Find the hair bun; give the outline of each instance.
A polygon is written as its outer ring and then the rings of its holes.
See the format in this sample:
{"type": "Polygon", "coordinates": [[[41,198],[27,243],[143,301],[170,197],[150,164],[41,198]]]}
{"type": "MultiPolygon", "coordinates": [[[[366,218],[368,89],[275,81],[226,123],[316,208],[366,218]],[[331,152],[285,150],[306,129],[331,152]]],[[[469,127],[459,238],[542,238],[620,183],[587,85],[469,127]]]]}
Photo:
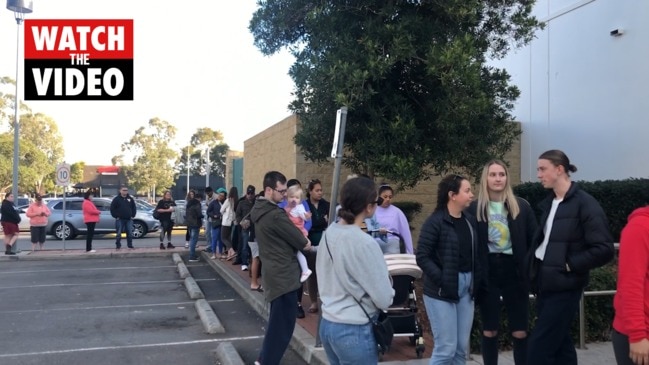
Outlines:
{"type": "Polygon", "coordinates": [[[569,172],[577,172],[577,167],[575,165],[571,164],[569,164],[568,169],[569,172]]]}

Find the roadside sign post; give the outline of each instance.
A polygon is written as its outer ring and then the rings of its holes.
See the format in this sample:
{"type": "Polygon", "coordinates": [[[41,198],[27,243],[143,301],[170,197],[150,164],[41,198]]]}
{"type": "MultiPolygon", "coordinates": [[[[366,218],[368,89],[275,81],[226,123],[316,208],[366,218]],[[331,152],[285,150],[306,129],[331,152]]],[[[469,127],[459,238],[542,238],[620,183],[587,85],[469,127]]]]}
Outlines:
{"type": "Polygon", "coordinates": [[[56,166],[56,186],[63,186],[63,212],[62,219],[61,234],[63,246],[63,251],[65,251],[65,238],[66,223],[65,219],[66,215],[66,195],[65,188],[69,185],[70,181],[70,165],[64,162],[56,166]]]}

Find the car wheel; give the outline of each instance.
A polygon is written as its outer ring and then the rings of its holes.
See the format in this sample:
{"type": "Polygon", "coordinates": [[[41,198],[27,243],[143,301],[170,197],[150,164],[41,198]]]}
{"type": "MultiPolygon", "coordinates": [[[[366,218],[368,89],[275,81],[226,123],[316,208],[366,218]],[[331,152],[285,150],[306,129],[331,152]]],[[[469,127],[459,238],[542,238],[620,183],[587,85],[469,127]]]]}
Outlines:
{"type": "Polygon", "coordinates": [[[132,234],[134,238],[141,238],[145,237],[148,232],[148,228],[146,224],[143,222],[137,220],[133,222],[133,227],[132,234]]]}
{"type": "Polygon", "coordinates": [[[70,239],[74,239],[76,235],[74,229],[69,223],[65,223],[65,227],[63,227],[63,222],[59,222],[54,225],[54,226],[52,230],[54,235],[56,239],[61,240],[62,240],[64,236],[64,231],[65,233],[65,238],[66,240],[70,239]]]}

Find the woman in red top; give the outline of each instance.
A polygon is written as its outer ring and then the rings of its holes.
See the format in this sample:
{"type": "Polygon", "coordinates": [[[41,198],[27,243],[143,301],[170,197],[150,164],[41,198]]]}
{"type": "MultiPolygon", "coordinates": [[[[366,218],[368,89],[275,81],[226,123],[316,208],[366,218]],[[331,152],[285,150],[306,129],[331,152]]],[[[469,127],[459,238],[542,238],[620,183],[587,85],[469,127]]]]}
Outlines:
{"type": "Polygon", "coordinates": [[[32,252],[34,252],[38,244],[40,250],[42,250],[46,237],[46,226],[48,222],[48,218],[51,213],[47,206],[43,203],[41,195],[37,194],[34,201],[28,208],[25,215],[30,219],[30,227],[32,247],[32,252]]]}
{"type": "Polygon", "coordinates": [[[92,191],[87,191],[84,195],[84,200],[82,204],[82,210],[85,223],[87,227],[86,242],[86,252],[93,253],[97,251],[92,249],[92,240],[94,235],[95,225],[99,221],[101,212],[95,205],[92,201],[93,195],[92,191]]]}
{"type": "Polygon", "coordinates": [[[649,206],[634,210],[629,217],[628,222],[621,234],[618,268],[617,290],[614,301],[615,315],[613,323],[613,333],[612,337],[615,356],[619,365],[633,364],[638,365],[649,365],[649,206]]]}

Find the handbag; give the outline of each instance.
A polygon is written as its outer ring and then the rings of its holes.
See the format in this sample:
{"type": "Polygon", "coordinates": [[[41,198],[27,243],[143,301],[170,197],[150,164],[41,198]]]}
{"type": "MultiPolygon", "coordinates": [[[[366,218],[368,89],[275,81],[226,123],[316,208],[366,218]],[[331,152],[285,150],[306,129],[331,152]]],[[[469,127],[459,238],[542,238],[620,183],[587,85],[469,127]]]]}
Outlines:
{"type": "MultiPolygon", "coordinates": [[[[372,330],[378,349],[381,354],[385,354],[385,352],[389,351],[394,334],[394,328],[388,315],[384,312],[380,310],[377,319],[372,319],[361,304],[360,301],[353,297],[367,317],[372,326],[372,330]]],[[[325,244],[332,262],[333,262],[333,258],[329,248],[326,233],[325,234],[325,244]]]]}
{"type": "Polygon", "coordinates": [[[219,214],[218,216],[212,216],[211,218],[211,222],[212,228],[217,228],[221,227],[222,223],[222,215],[219,214]]]}
{"type": "Polygon", "coordinates": [[[159,220],[160,220],[161,214],[158,210],[154,210],[152,215],[154,219],[159,220]]]}

